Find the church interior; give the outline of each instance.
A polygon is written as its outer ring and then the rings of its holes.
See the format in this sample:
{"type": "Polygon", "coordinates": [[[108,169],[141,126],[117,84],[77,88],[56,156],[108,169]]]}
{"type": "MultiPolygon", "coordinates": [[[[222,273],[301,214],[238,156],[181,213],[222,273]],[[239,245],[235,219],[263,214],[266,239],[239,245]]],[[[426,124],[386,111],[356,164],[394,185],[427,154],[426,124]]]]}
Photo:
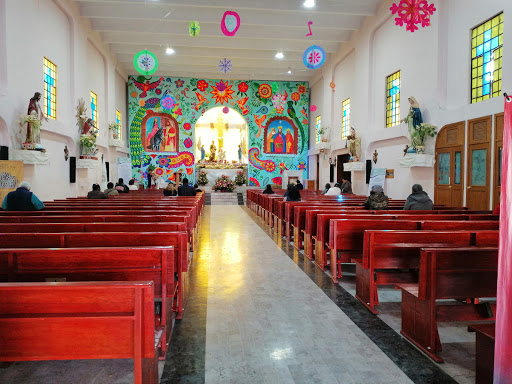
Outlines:
{"type": "Polygon", "coordinates": [[[512,31],[506,28],[512,3],[504,0],[238,0],[0,0],[0,313],[0,384],[187,383],[512,383],[512,234],[507,217],[512,209],[511,145],[512,141],[512,70],[507,47],[512,31]]]}

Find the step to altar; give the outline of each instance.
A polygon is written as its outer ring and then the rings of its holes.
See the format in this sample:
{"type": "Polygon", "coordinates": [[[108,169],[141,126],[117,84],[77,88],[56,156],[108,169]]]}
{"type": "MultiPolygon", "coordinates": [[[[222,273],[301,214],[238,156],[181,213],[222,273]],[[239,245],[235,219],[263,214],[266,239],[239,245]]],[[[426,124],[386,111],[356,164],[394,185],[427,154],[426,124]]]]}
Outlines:
{"type": "Polygon", "coordinates": [[[210,193],[205,193],[205,205],[245,205],[246,197],[246,193],[236,192],[214,192],[210,193]]]}

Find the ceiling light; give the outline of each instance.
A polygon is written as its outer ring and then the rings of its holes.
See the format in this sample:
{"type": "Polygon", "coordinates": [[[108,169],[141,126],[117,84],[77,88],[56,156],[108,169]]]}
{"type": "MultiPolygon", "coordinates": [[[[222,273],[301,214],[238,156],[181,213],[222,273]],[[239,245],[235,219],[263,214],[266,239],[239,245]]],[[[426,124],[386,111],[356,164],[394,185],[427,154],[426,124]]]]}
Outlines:
{"type": "Polygon", "coordinates": [[[276,59],[283,59],[284,57],[284,56],[283,52],[277,52],[275,56],[276,59]]]}
{"type": "Polygon", "coordinates": [[[175,50],[169,47],[166,49],[166,54],[169,55],[171,55],[175,53],[175,50]]]}
{"type": "Polygon", "coordinates": [[[311,8],[315,6],[315,0],[305,0],[304,4],[302,5],[307,8],[311,8]]]}
{"type": "Polygon", "coordinates": [[[287,74],[288,72],[288,74],[292,74],[291,68],[290,70],[288,70],[287,74]]]}

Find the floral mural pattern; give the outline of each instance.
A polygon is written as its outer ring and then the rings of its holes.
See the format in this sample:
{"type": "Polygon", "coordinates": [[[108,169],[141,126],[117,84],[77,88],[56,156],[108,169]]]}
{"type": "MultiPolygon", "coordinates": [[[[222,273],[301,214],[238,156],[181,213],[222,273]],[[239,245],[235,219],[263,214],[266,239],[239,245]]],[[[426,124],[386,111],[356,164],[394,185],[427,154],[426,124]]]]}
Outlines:
{"type": "Polygon", "coordinates": [[[249,159],[248,174],[251,186],[263,186],[270,183],[281,183],[283,170],[300,170],[304,172],[303,178],[307,178],[308,150],[308,138],[309,84],[302,82],[267,82],[247,80],[239,81],[214,79],[176,78],[152,76],[130,76],[128,82],[129,98],[128,105],[130,132],[130,146],[133,177],[140,182],[146,181],[148,168],[154,170],[154,174],[168,181],[174,179],[176,171],[189,178],[190,182],[196,182],[196,171],[194,154],[195,140],[194,128],[197,120],[209,109],[218,106],[228,106],[239,113],[247,121],[249,159]],[[297,137],[292,144],[295,150],[281,153],[266,153],[265,142],[268,138],[263,133],[269,122],[279,118],[289,120],[297,130],[297,137]],[[174,122],[177,122],[177,131],[173,132],[174,122]],[[140,84],[146,85],[141,93],[140,84]]]}

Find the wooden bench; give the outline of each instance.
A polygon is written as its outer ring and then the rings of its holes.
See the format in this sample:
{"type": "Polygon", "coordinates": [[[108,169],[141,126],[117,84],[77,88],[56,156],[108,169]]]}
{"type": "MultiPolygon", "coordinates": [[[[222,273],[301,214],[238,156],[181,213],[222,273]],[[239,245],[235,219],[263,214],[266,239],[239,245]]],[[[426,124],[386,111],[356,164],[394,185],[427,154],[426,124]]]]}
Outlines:
{"type": "Polygon", "coordinates": [[[382,285],[393,285],[407,283],[417,283],[421,248],[430,247],[464,247],[477,245],[479,236],[494,236],[495,240],[494,246],[498,245],[499,231],[479,231],[475,230],[463,231],[436,231],[366,230],[364,237],[363,259],[356,260],[356,298],[362,302],[372,313],[379,313],[374,309],[378,302],[377,286],[382,285]]]}
{"type": "Polygon", "coordinates": [[[178,280],[178,303],[176,304],[177,312],[176,319],[182,319],[186,298],[185,294],[188,282],[188,277],[187,273],[190,260],[189,259],[188,234],[185,232],[88,232],[86,233],[0,233],[0,249],[13,248],[79,248],[102,247],[119,247],[123,248],[130,247],[153,246],[173,247],[177,253],[178,257],[178,268],[177,272],[178,280]]]}
{"type": "Polygon", "coordinates": [[[38,283],[0,283],[0,335],[2,335],[2,346],[0,350],[0,362],[25,361],[91,359],[134,359],[135,384],[158,384],[157,346],[163,333],[154,327],[154,293],[153,282],[137,282],[38,283]]]}
{"type": "Polygon", "coordinates": [[[132,247],[128,248],[82,248],[18,249],[0,249],[0,282],[43,282],[51,280],[71,282],[84,281],[153,281],[155,291],[154,296],[158,301],[155,314],[156,325],[165,327],[165,338],[161,348],[161,358],[164,359],[172,333],[174,319],[172,314],[177,312],[178,294],[178,285],[174,275],[178,270],[178,259],[173,247],[132,247]]]}
{"type": "Polygon", "coordinates": [[[474,300],[464,300],[468,298],[495,298],[497,289],[498,248],[473,248],[451,249],[426,248],[421,250],[418,284],[399,286],[402,290],[402,334],[436,362],[443,362],[442,356],[437,355],[442,349],[437,326],[437,322],[456,321],[478,321],[495,319],[495,303],[488,302],[475,304],[474,300]]]}
{"type": "Polygon", "coordinates": [[[476,324],[468,326],[468,331],[476,333],[476,384],[493,384],[494,374],[494,363],[495,341],[495,323],[489,324],[476,324]]]}

